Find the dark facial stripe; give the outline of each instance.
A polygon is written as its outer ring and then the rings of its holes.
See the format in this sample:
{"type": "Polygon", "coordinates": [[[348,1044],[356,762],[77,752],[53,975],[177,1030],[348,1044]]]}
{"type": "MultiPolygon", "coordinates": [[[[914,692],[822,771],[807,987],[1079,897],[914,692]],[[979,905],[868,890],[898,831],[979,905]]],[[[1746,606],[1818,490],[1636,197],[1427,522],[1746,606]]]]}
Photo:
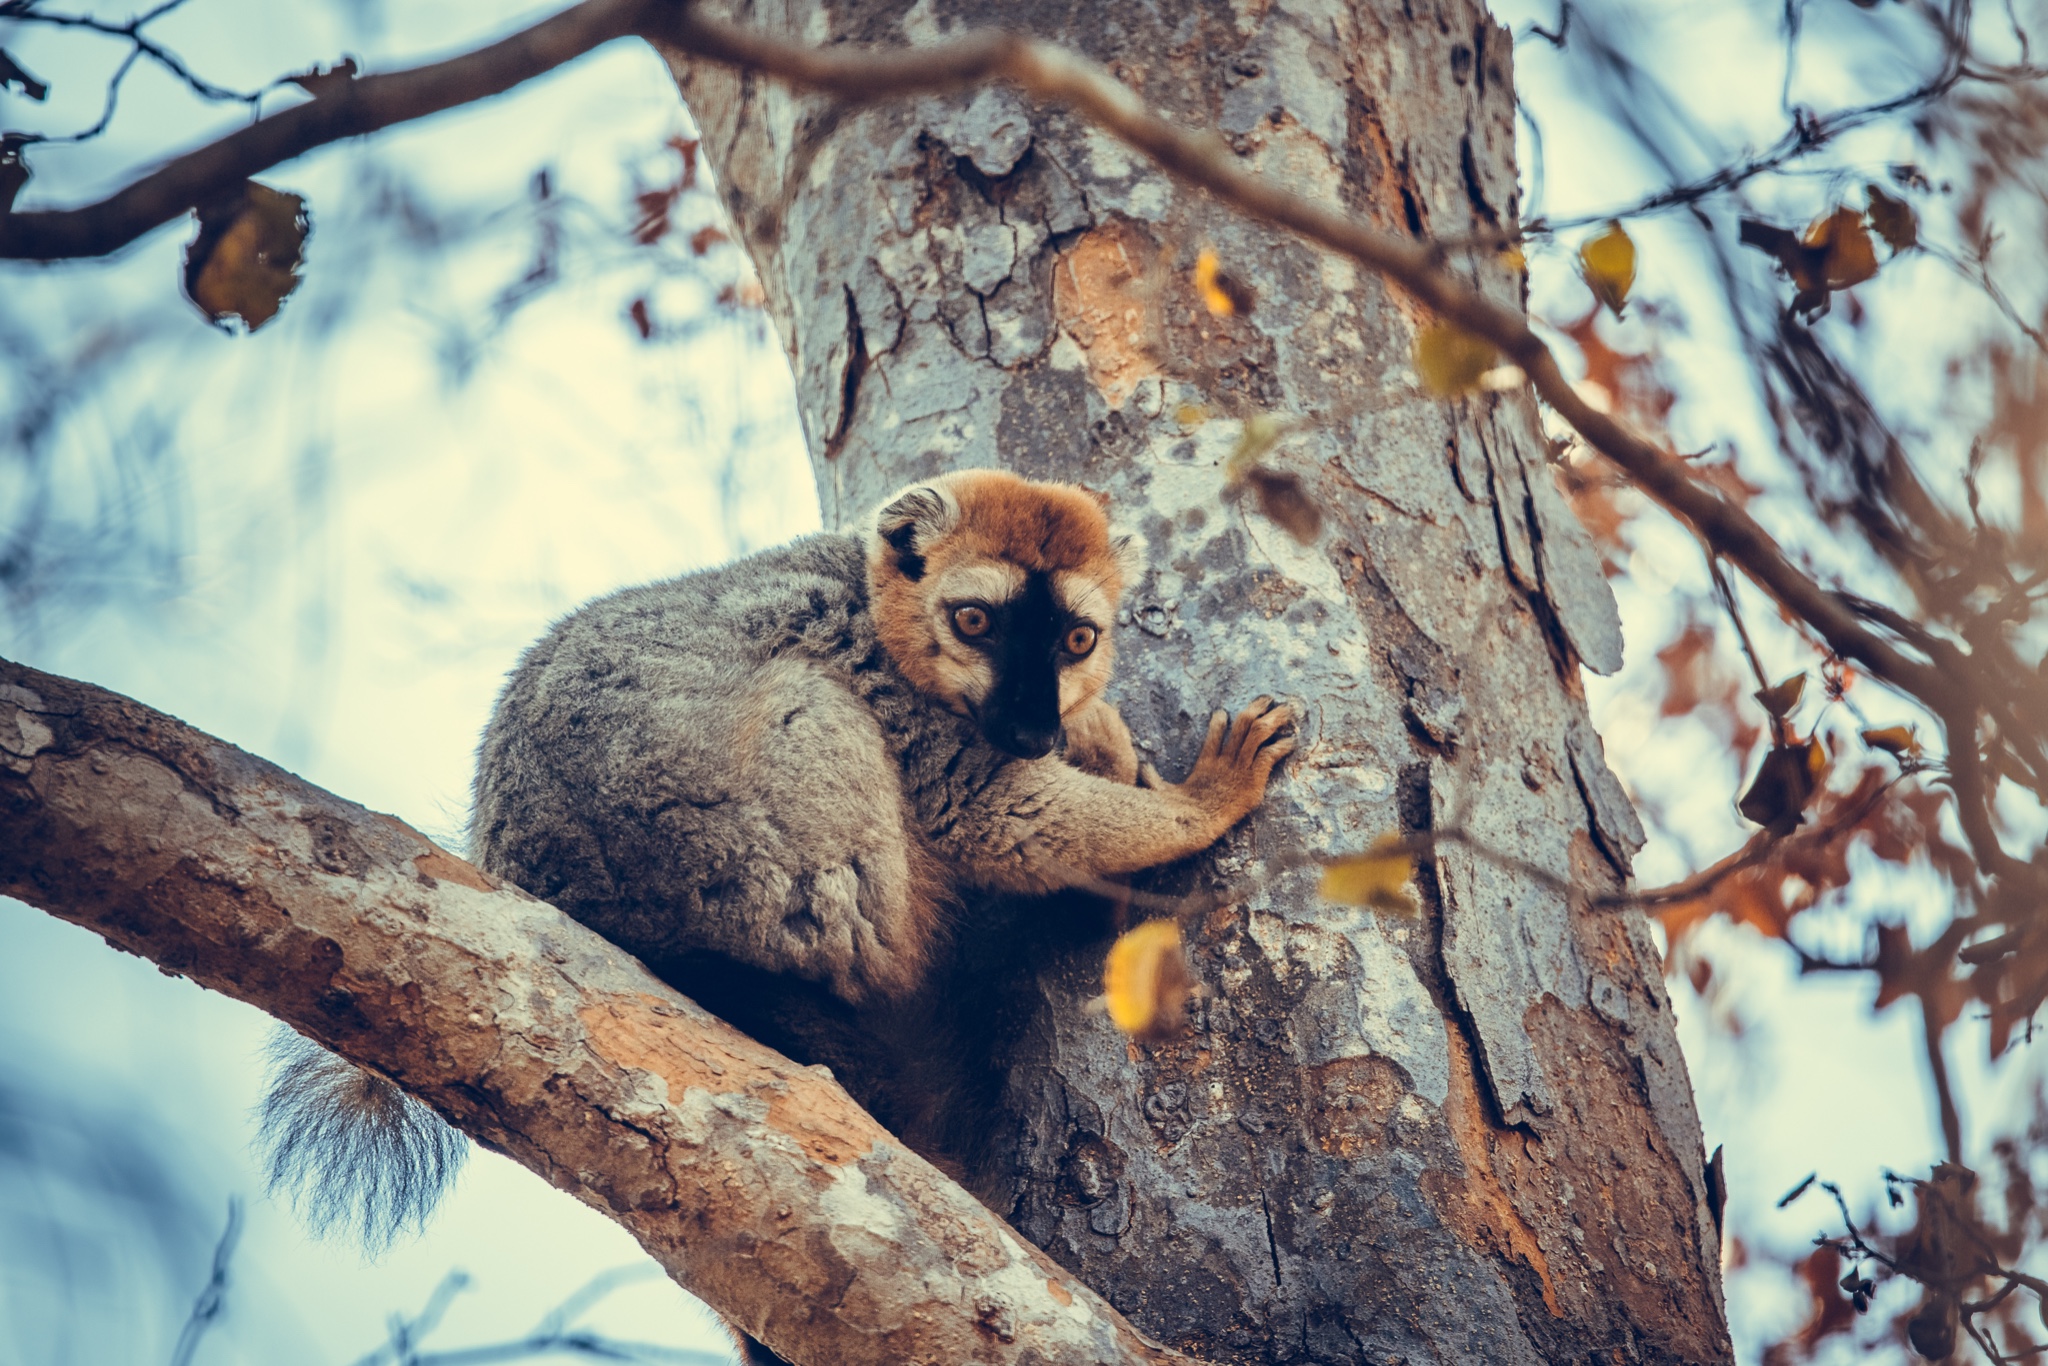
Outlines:
{"type": "Polygon", "coordinates": [[[1048,574],[1028,572],[1022,590],[1005,603],[991,605],[994,628],[990,634],[990,650],[995,682],[981,709],[981,728],[991,744],[1021,757],[1041,757],[1053,749],[1059,734],[1059,653],[1071,616],[1060,607],[1048,574]]]}

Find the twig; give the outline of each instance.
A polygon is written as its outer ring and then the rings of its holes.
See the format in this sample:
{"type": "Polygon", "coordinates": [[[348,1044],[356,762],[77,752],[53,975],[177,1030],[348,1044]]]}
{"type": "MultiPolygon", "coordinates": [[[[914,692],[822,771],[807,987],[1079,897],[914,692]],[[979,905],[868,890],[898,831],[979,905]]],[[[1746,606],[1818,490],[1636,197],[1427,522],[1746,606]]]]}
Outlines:
{"type": "Polygon", "coordinates": [[[242,1222],[242,1207],[238,1197],[230,1197],[226,1224],[214,1250],[209,1280],[196,1297],[170,1358],[170,1366],[189,1366],[204,1335],[225,1311],[229,1267],[240,1237],[242,1222]]]}

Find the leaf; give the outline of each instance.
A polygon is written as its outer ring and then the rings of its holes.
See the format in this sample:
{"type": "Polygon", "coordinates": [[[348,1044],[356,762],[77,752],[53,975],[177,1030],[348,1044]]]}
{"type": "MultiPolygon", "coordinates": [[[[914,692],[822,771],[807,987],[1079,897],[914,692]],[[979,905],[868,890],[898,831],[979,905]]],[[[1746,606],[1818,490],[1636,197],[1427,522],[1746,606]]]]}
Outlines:
{"type": "Polygon", "coordinates": [[[1874,277],[1878,269],[1874,246],[1861,214],[1844,205],[1811,224],[1804,235],[1804,245],[1824,251],[1823,276],[1827,289],[1836,290],[1850,287],[1874,277]]]}
{"type": "Polygon", "coordinates": [[[1414,860],[1400,836],[1388,834],[1376,838],[1364,853],[1335,859],[1325,864],[1318,892],[1323,899],[1336,904],[1362,906],[1403,915],[1416,915],[1419,906],[1409,889],[1414,860]]]}
{"type": "Polygon", "coordinates": [[[1772,748],[1766,755],[1754,780],[1738,801],[1738,810],[1745,818],[1779,836],[1788,834],[1804,822],[1803,811],[1818,790],[1818,776],[1825,769],[1826,754],[1816,738],[1772,748]]]}
{"type": "Polygon", "coordinates": [[[275,316],[285,299],[297,287],[304,243],[310,226],[303,198],[249,180],[232,193],[198,209],[199,233],[186,250],[185,291],[211,322],[223,326],[233,317],[253,331],[275,316]]]}
{"type": "Polygon", "coordinates": [[[1173,1038],[1181,1030],[1187,1001],[1196,994],[1197,986],[1187,969],[1179,926],[1171,918],[1144,922],[1118,937],[1107,955],[1104,972],[1104,1002],[1112,1022],[1123,1032],[1149,1043],[1173,1038]]]}
{"type": "Polygon", "coordinates": [[[291,82],[298,85],[317,100],[341,93],[354,81],[359,69],[356,60],[351,56],[345,56],[338,64],[323,68],[318,66],[304,73],[287,77],[291,82]]]}
{"type": "Polygon", "coordinates": [[[1291,419],[1270,413],[1256,413],[1244,420],[1243,427],[1238,441],[1223,466],[1227,483],[1235,484],[1243,480],[1247,474],[1295,425],[1291,419]]]}
{"type": "Polygon", "coordinates": [[[1610,220],[1607,230],[1581,244],[1579,255],[1582,277],[1597,299],[1619,318],[1622,314],[1636,275],[1637,255],[1635,244],[1618,221],[1610,220]]]}
{"type": "Polygon", "coordinates": [[[1796,287],[1791,309],[1810,318],[1826,311],[1831,292],[1853,286],[1874,276],[1878,268],[1874,246],[1861,214],[1845,205],[1813,221],[1802,235],[1752,218],[1740,221],[1739,241],[1774,256],[1796,287]]]}
{"type": "Polygon", "coordinates": [[[1753,695],[1767,713],[1780,720],[1786,719],[1797,707],[1802,697],[1807,677],[1803,672],[1787,678],[1769,688],[1757,690],[1753,695]]]}
{"type": "Polygon", "coordinates": [[[1243,471],[1242,482],[1252,488],[1262,514],[1280,526],[1303,545],[1313,544],[1319,536],[1323,525],[1323,512],[1306,491],[1299,476],[1291,472],[1273,470],[1261,465],[1253,465],[1243,471]]]}
{"type": "Polygon", "coordinates": [[[1869,202],[1868,216],[1870,224],[1885,241],[1895,256],[1918,245],[1916,214],[1911,205],[1903,199],[1891,196],[1875,183],[1866,184],[1866,192],[1869,202]]]}
{"type": "Polygon", "coordinates": [[[1221,269],[1218,257],[1213,249],[1205,248],[1199,252],[1193,274],[1195,286],[1209,312],[1214,316],[1223,317],[1250,313],[1256,297],[1250,288],[1221,269]]]}
{"type": "Polygon", "coordinates": [[[37,102],[45,101],[49,91],[48,85],[32,76],[4,49],[0,49],[0,90],[11,91],[37,102]]]}
{"type": "Polygon", "coordinates": [[[1174,421],[1184,428],[1193,428],[1201,425],[1209,419],[1210,413],[1204,406],[1194,403],[1182,403],[1174,410],[1174,421]]]}
{"type": "Polygon", "coordinates": [[[1888,753],[1902,760],[1918,760],[1922,753],[1922,747],[1917,737],[1917,725],[1896,725],[1888,727],[1860,731],[1860,737],[1865,744],[1888,753]]]}
{"type": "Polygon", "coordinates": [[[1457,397],[1477,389],[1483,376],[1497,364],[1498,354],[1492,344],[1447,323],[1434,323],[1418,332],[1414,345],[1413,364],[1417,375],[1426,389],[1440,397],[1457,397]]]}

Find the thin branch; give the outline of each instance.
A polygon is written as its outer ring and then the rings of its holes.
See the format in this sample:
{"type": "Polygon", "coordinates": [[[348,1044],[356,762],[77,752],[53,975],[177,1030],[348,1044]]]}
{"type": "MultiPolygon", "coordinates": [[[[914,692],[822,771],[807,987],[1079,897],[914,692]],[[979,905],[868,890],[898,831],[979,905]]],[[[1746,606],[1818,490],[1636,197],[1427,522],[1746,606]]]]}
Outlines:
{"type": "Polygon", "coordinates": [[[171,1366],[189,1366],[206,1332],[225,1310],[229,1267],[238,1244],[242,1226],[242,1207],[239,1198],[230,1196],[226,1224],[214,1250],[209,1280],[196,1298],[171,1355],[171,1366]]]}
{"type": "Polygon", "coordinates": [[[262,171],[315,148],[495,96],[609,42],[631,35],[643,22],[652,0],[586,0],[571,8],[493,44],[455,58],[400,72],[367,76],[334,84],[314,99],[260,119],[215,142],[178,157],[96,204],[70,210],[0,213],[0,258],[50,260],[105,256],[262,171]]]}
{"type": "Polygon", "coordinates": [[[20,4],[0,6],[0,20],[80,30],[124,39],[131,44],[130,59],[144,55],[170,73],[196,95],[206,100],[254,105],[261,100],[263,91],[245,92],[214,84],[197,75],[175,54],[141,32],[146,25],[180,7],[187,0],[166,0],[155,8],[121,25],[87,15],[52,14],[20,4]]]}

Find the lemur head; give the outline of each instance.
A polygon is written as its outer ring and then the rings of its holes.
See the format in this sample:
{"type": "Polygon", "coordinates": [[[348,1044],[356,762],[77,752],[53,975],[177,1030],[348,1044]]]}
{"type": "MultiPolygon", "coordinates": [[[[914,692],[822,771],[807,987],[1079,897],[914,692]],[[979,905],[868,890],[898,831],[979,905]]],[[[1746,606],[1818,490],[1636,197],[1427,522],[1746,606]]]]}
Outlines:
{"type": "Polygon", "coordinates": [[[1029,481],[999,470],[953,472],[904,489],[876,513],[869,563],[871,599],[881,641],[911,684],[975,721],[990,744],[1017,757],[1038,758],[1051,752],[1060,735],[1061,718],[1100,692],[1111,674],[1111,624],[1126,576],[1138,561],[1130,538],[1113,535],[1100,502],[1077,486],[1029,481]]]}

